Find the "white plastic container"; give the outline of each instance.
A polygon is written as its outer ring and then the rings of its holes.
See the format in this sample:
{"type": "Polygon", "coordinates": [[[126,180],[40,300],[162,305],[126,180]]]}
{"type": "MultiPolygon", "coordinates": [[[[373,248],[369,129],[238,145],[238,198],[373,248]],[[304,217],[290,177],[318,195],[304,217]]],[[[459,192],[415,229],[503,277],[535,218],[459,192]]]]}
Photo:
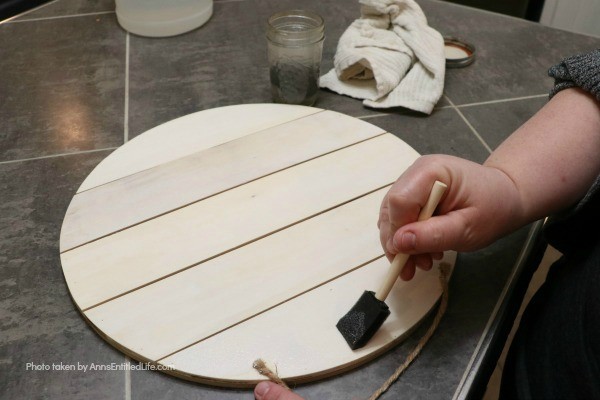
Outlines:
{"type": "Polygon", "coordinates": [[[212,15],[213,9],[213,0],[116,0],[116,13],[119,24],[126,30],[137,35],[153,37],[161,37],[172,36],[184,33],[199,27],[206,23],[212,15]]]}

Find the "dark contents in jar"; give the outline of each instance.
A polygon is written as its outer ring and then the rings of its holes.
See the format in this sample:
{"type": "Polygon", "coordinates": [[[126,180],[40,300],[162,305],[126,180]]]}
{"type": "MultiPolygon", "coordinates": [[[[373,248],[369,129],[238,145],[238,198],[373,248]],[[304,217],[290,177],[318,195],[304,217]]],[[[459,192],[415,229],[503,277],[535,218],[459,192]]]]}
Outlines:
{"type": "Polygon", "coordinates": [[[318,92],[319,66],[309,67],[300,63],[289,60],[284,60],[278,62],[270,67],[270,72],[271,88],[273,99],[276,103],[297,104],[310,106],[314,104],[316,100],[318,92]]]}

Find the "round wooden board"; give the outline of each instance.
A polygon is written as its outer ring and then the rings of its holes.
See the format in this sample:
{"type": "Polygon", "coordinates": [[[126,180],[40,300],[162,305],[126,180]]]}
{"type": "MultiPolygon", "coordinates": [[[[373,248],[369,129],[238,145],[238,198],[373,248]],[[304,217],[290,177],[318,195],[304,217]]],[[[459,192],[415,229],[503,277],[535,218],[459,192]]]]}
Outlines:
{"type": "MultiPolygon", "coordinates": [[[[85,180],[71,202],[62,225],[60,244],[62,267],[73,300],[93,328],[110,343],[133,358],[170,368],[167,373],[199,382],[228,387],[247,387],[263,379],[252,367],[253,360],[261,357],[289,382],[304,382],[330,376],[361,365],[400,342],[432,309],[441,295],[437,268],[417,274],[411,282],[398,281],[386,301],[392,313],[367,346],[352,352],[335,326],[365,290],[376,290],[390,265],[383,255],[376,226],[380,202],[391,184],[419,155],[400,139],[369,123],[335,112],[308,107],[256,103],[201,111],[166,123],[143,133],[108,156],[85,180]]],[[[456,253],[448,252],[442,261],[454,265],[456,253]]]]}

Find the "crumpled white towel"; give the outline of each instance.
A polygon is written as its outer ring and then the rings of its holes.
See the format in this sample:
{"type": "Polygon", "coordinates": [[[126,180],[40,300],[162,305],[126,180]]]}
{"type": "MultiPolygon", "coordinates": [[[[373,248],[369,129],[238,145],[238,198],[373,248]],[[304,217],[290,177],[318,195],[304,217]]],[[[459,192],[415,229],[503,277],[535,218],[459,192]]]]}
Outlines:
{"type": "Polygon", "coordinates": [[[373,108],[385,108],[401,106],[417,111],[430,114],[443,92],[445,69],[444,41],[440,33],[428,26],[424,13],[414,0],[360,0],[361,8],[361,17],[353,22],[340,38],[334,59],[334,68],[320,78],[320,86],[351,97],[364,99],[363,104],[373,108]]]}

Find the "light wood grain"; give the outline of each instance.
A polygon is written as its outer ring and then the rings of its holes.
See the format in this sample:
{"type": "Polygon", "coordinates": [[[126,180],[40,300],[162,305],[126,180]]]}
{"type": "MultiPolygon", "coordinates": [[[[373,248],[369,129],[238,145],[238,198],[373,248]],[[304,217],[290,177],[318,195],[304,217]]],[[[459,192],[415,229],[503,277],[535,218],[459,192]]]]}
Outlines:
{"type": "Polygon", "coordinates": [[[68,209],[60,241],[62,252],[223,191],[296,164],[386,132],[382,128],[330,111],[323,111],[266,129],[122,178],[75,195],[68,209]]]}
{"type": "MultiPolygon", "coordinates": [[[[431,309],[441,294],[436,272],[418,272],[416,280],[396,284],[386,301],[393,312],[374,338],[362,349],[352,352],[334,325],[366,289],[373,290],[380,284],[390,264],[383,258],[376,225],[380,201],[389,185],[420,155],[404,142],[374,126],[340,114],[307,107],[275,105],[244,105],[204,111],[175,120],[146,132],[110,155],[88,177],[69,206],[61,235],[61,263],[71,295],[86,320],[109,343],[135,359],[174,365],[173,375],[207,384],[247,387],[262,379],[251,366],[255,358],[263,357],[291,382],[304,382],[333,375],[364,363],[401,341],[431,309]]],[[[444,259],[453,264],[457,254],[449,252],[444,259]]]]}
{"type": "MultiPolygon", "coordinates": [[[[389,266],[387,259],[383,258],[376,261],[247,321],[160,361],[164,365],[175,367],[176,373],[197,381],[219,385],[248,387],[263,379],[251,366],[253,360],[260,357],[276,365],[279,376],[290,383],[300,383],[338,374],[372,359],[404,339],[435,305],[441,293],[437,267],[428,272],[418,270],[414,279],[408,282],[400,281],[393,288],[386,302],[390,308],[391,314],[367,345],[355,351],[351,350],[335,326],[336,321],[349,310],[364,290],[375,290],[384,278],[389,266]]],[[[447,252],[442,261],[454,265],[456,253],[447,252]]]]}
{"type": "Polygon", "coordinates": [[[142,353],[152,360],[157,360],[180,349],[287,300],[374,259],[383,255],[376,226],[373,221],[387,189],[383,189],[246,246],[87,311],[86,316],[108,336],[133,352],[142,353]],[[344,243],[344,251],[332,251],[338,242],[344,243]],[[125,315],[121,310],[129,310],[125,315]]]}
{"type": "Polygon", "coordinates": [[[415,151],[389,133],[260,179],[112,235],[61,254],[66,281],[75,300],[81,309],[85,309],[232,249],[371,191],[392,183],[397,177],[417,156],[415,151]]]}
{"type": "Polygon", "coordinates": [[[216,108],[197,112],[167,122],[147,131],[142,135],[137,136],[128,142],[132,146],[123,146],[116,150],[89,174],[78,190],[80,192],[144,170],[244,136],[248,134],[262,130],[309,115],[323,111],[317,108],[274,104],[248,104],[216,108]]]}

